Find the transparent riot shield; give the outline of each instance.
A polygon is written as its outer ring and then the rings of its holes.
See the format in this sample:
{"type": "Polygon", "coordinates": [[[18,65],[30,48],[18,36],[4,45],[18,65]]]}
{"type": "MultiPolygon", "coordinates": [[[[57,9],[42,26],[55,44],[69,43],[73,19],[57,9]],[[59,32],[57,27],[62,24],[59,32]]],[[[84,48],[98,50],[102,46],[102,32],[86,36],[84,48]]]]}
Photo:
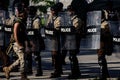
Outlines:
{"type": "Polygon", "coordinates": [[[72,20],[73,16],[72,18],[68,13],[69,12],[62,12],[58,14],[60,15],[58,16],[61,16],[63,20],[63,23],[61,24],[60,31],[60,42],[61,50],[75,50],[76,48],[76,39],[75,28],[72,23],[73,23],[72,20]]]}
{"type": "Polygon", "coordinates": [[[109,25],[110,31],[113,36],[113,49],[114,53],[118,53],[117,56],[120,57],[120,21],[109,21],[109,25]]]}
{"type": "Polygon", "coordinates": [[[4,27],[5,37],[5,41],[4,39],[5,43],[5,47],[6,47],[10,44],[10,40],[12,32],[12,30],[13,26],[9,25],[5,25],[4,27]]]}
{"type": "Polygon", "coordinates": [[[100,47],[100,34],[101,20],[101,11],[91,11],[87,13],[87,24],[86,22],[87,26],[86,25],[87,29],[87,34],[85,38],[82,38],[80,46],[80,49],[99,49],[100,47]]]}
{"type": "MultiPolygon", "coordinates": [[[[50,51],[57,51],[58,50],[59,40],[59,30],[57,30],[53,27],[55,26],[54,23],[56,22],[53,22],[58,20],[57,19],[59,17],[57,17],[53,20],[54,19],[50,16],[52,15],[49,15],[44,18],[46,22],[45,23],[44,34],[45,32],[45,50],[50,51]]],[[[59,22],[60,21],[58,21],[58,22],[59,22]]]]}
{"type": "Polygon", "coordinates": [[[39,43],[40,32],[39,29],[38,29],[40,26],[37,25],[40,24],[40,20],[39,17],[34,17],[34,15],[29,15],[27,19],[27,34],[30,42],[30,45],[31,45],[31,51],[35,52],[34,51],[39,51],[40,49],[39,49],[40,48],[40,44],[39,43]],[[39,19],[38,21],[38,23],[36,23],[34,24],[34,22],[36,19],[39,19]],[[36,28],[36,27],[38,27],[36,28]],[[34,25],[33,25],[34,24],[34,25]]]}
{"type": "Polygon", "coordinates": [[[3,26],[5,18],[5,11],[1,10],[0,10],[0,46],[4,46],[4,31],[3,26]]]}
{"type": "Polygon", "coordinates": [[[27,29],[31,29],[32,27],[32,21],[33,19],[31,15],[28,15],[27,20],[27,29]]]}

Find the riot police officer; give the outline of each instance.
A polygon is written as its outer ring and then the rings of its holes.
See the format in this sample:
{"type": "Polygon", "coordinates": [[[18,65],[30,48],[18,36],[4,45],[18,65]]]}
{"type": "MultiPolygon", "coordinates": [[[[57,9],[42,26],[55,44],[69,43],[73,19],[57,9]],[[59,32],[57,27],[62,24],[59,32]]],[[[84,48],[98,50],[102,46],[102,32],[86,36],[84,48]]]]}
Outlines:
{"type": "Polygon", "coordinates": [[[62,23],[62,17],[59,17],[58,14],[58,6],[57,8],[55,4],[54,6],[51,7],[51,13],[48,19],[48,20],[45,32],[47,40],[50,41],[50,45],[49,48],[51,49],[48,49],[52,52],[52,56],[54,61],[54,70],[55,68],[54,73],[51,74],[51,78],[60,77],[62,72],[61,57],[60,50],[59,46],[60,48],[59,44],[60,46],[60,42],[59,39],[60,41],[59,37],[60,39],[59,29],[62,23]],[[53,32],[53,34],[52,34],[48,32],[53,32]]]}
{"type": "Polygon", "coordinates": [[[35,60],[36,64],[37,71],[36,76],[42,76],[43,72],[42,71],[41,62],[41,58],[40,54],[41,50],[40,46],[42,45],[41,42],[42,41],[44,40],[40,40],[44,38],[41,37],[40,28],[41,30],[41,21],[40,17],[36,15],[37,9],[35,6],[29,6],[28,13],[27,23],[27,27],[28,33],[27,31],[28,34],[31,47],[31,51],[30,49],[31,52],[28,54],[27,59],[27,63],[29,67],[28,68],[28,72],[26,73],[31,74],[32,74],[32,53],[34,53],[35,60]]]}
{"type": "MultiPolygon", "coordinates": [[[[57,12],[61,13],[62,11],[63,13],[63,3],[61,2],[59,2],[55,4],[57,8],[57,12]]],[[[54,55],[52,55],[52,67],[54,64],[55,59],[54,61],[54,55]]]]}
{"type": "Polygon", "coordinates": [[[71,28],[71,32],[72,33],[63,35],[65,39],[66,40],[62,40],[65,41],[63,45],[64,49],[63,47],[62,53],[63,57],[62,55],[63,60],[65,57],[63,58],[64,55],[68,52],[69,52],[69,56],[71,68],[71,74],[67,77],[70,78],[74,78],[72,79],[80,77],[81,73],[80,74],[79,66],[78,62],[77,55],[79,52],[80,40],[79,36],[80,38],[80,32],[82,25],[83,22],[82,21],[80,18],[78,18],[76,14],[73,6],[69,5],[67,8],[69,16],[70,16],[71,25],[68,27],[74,27],[72,28],[71,28]],[[70,46],[67,46],[68,45],[70,46]]]}
{"type": "Polygon", "coordinates": [[[5,19],[7,18],[6,14],[7,8],[8,7],[4,5],[4,1],[0,2],[0,15],[1,13],[0,18],[0,61],[1,59],[0,64],[2,60],[3,64],[2,67],[8,66],[9,64],[9,57],[5,52],[6,47],[5,49],[6,45],[5,44],[4,29],[5,19]]]}
{"type": "Polygon", "coordinates": [[[97,50],[98,56],[98,62],[100,66],[101,74],[101,78],[104,79],[110,77],[109,74],[108,70],[107,63],[105,56],[107,55],[111,55],[113,51],[113,47],[112,36],[110,32],[110,31],[107,19],[108,15],[105,15],[109,13],[105,10],[103,10],[102,13],[102,19],[101,23],[102,21],[101,26],[101,31],[100,40],[101,38],[100,43],[100,49],[97,50]]]}

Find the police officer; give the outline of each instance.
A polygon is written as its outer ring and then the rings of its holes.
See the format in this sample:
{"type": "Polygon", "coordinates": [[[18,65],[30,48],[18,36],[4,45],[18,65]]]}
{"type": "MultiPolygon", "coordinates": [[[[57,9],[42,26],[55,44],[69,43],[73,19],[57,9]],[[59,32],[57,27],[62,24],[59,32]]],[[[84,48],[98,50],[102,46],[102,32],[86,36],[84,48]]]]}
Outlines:
{"type": "Polygon", "coordinates": [[[0,63],[2,61],[3,64],[2,67],[8,66],[9,64],[9,57],[5,52],[5,43],[4,45],[5,41],[3,34],[4,36],[4,30],[3,32],[4,28],[4,24],[6,17],[7,6],[3,5],[5,4],[5,1],[2,0],[0,3],[0,15],[1,13],[0,18],[0,35],[1,33],[0,38],[1,36],[0,40],[1,44],[0,42],[0,61],[1,59],[0,63]]]}
{"type": "MultiPolygon", "coordinates": [[[[57,8],[57,12],[63,12],[63,3],[61,2],[59,2],[55,4],[57,8]]],[[[54,64],[54,55],[52,55],[52,67],[54,64]]]]}
{"type": "Polygon", "coordinates": [[[52,29],[51,28],[55,31],[55,34],[52,36],[48,36],[47,39],[48,39],[52,42],[49,43],[51,43],[50,46],[52,54],[52,55],[54,62],[54,66],[55,70],[54,71],[51,75],[51,78],[60,77],[62,72],[62,67],[61,62],[60,58],[61,59],[60,49],[59,46],[60,48],[59,43],[60,45],[59,40],[60,40],[59,37],[60,36],[59,33],[59,29],[62,23],[62,17],[59,17],[58,14],[58,6],[57,8],[55,4],[54,6],[51,7],[51,13],[48,19],[47,26],[48,29],[52,29]]]}
{"type": "Polygon", "coordinates": [[[31,47],[31,51],[27,56],[27,62],[29,63],[27,63],[29,67],[28,68],[28,74],[32,74],[32,53],[34,53],[34,56],[35,58],[37,71],[36,76],[41,76],[43,74],[41,64],[41,60],[40,51],[41,53],[40,45],[43,45],[40,43],[41,39],[43,39],[41,36],[40,32],[41,26],[41,21],[40,17],[36,15],[37,9],[37,8],[33,6],[29,6],[29,11],[28,12],[29,16],[28,14],[27,24],[28,34],[30,43],[31,47]],[[31,34],[29,34],[32,30],[34,32],[31,34]],[[30,32],[29,30],[30,28],[30,32]]]}
{"type": "MultiPolygon", "coordinates": [[[[64,57],[64,54],[68,53],[66,52],[69,51],[69,57],[71,64],[71,74],[67,77],[70,78],[74,78],[72,79],[80,77],[81,73],[80,73],[78,61],[77,56],[78,52],[79,54],[79,49],[80,43],[78,45],[78,42],[80,42],[80,39],[79,40],[80,35],[79,33],[79,37],[78,38],[78,34],[80,31],[78,30],[80,30],[82,26],[82,22],[80,18],[78,18],[76,14],[73,6],[69,5],[67,8],[67,9],[70,16],[71,24],[70,28],[71,26],[75,27],[73,28],[74,30],[71,34],[67,34],[65,35],[66,39],[68,38],[70,40],[71,38],[70,44],[74,44],[71,46],[75,48],[70,48],[69,47],[67,51],[67,48],[66,46],[66,50],[62,50],[62,54],[64,57]],[[78,39],[79,41],[77,41],[78,39]]],[[[66,40],[64,41],[67,41],[63,43],[67,44],[68,41],[66,40]]],[[[64,59],[66,57],[62,58],[64,59]]]]}
{"type": "Polygon", "coordinates": [[[10,77],[10,72],[15,66],[19,65],[20,62],[20,70],[21,76],[21,80],[28,80],[26,73],[26,52],[25,51],[28,46],[28,40],[26,32],[26,13],[25,8],[21,5],[23,4],[20,3],[16,4],[16,6],[15,11],[17,19],[14,24],[13,31],[14,41],[13,48],[16,53],[18,57],[18,58],[14,63],[7,67],[5,67],[3,69],[5,73],[7,79],[8,78],[10,77]],[[22,39],[21,37],[22,35],[22,39]]]}
{"type": "Polygon", "coordinates": [[[101,29],[101,33],[100,40],[101,38],[100,43],[100,49],[97,50],[98,56],[98,62],[100,66],[101,74],[101,78],[104,79],[110,77],[109,74],[108,70],[107,63],[105,56],[107,55],[111,55],[113,50],[113,47],[112,36],[110,32],[108,23],[107,19],[108,15],[107,16],[108,12],[105,10],[103,10],[102,13],[102,18],[101,29]]]}

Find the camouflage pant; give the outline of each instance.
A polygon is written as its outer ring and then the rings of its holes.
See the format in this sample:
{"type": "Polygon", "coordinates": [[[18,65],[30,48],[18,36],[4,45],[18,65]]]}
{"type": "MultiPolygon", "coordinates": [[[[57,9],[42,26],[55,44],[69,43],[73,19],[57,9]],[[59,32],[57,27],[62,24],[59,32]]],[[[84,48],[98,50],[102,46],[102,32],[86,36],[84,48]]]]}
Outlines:
{"type": "Polygon", "coordinates": [[[19,47],[17,43],[14,43],[13,48],[18,57],[18,59],[12,64],[10,66],[11,69],[20,64],[20,69],[21,73],[24,73],[25,71],[25,63],[26,65],[25,57],[25,52],[23,47],[19,47]]]}

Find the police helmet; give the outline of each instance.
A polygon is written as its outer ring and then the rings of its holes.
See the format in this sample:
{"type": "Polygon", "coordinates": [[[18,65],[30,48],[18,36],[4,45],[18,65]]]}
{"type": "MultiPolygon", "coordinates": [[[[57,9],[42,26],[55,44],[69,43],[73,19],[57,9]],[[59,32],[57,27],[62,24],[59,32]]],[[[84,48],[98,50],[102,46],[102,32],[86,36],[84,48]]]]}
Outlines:
{"type": "Polygon", "coordinates": [[[29,8],[29,13],[27,14],[34,15],[35,15],[37,11],[37,8],[34,6],[29,6],[28,10],[29,8]]]}
{"type": "Polygon", "coordinates": [[[75,8],[71,5],[70,4],[67,8],[68,11],[75,11],[75,8]]]}
{"type": "Polygon", "coordinates": [[[56,6],[58,9],[58,11],[61,11],[63,8],[63,3],[62,2],[58,2],[57,4],[56,2],[56,6]]]}
{"type": "Polygon", "coordinates": [[[23,5],[21,4],[23,3],[16,3],[15,6],[15,10],[16,8],[18,12],[21,13],[25,12],[25,9],[23,5]]]}
{"type": "Polygon", "coordinates": [[[53,11],[57,12],[58,11],[56,5],[52,5],[54,6],[51,6],[50,10],[53,11]]]}

